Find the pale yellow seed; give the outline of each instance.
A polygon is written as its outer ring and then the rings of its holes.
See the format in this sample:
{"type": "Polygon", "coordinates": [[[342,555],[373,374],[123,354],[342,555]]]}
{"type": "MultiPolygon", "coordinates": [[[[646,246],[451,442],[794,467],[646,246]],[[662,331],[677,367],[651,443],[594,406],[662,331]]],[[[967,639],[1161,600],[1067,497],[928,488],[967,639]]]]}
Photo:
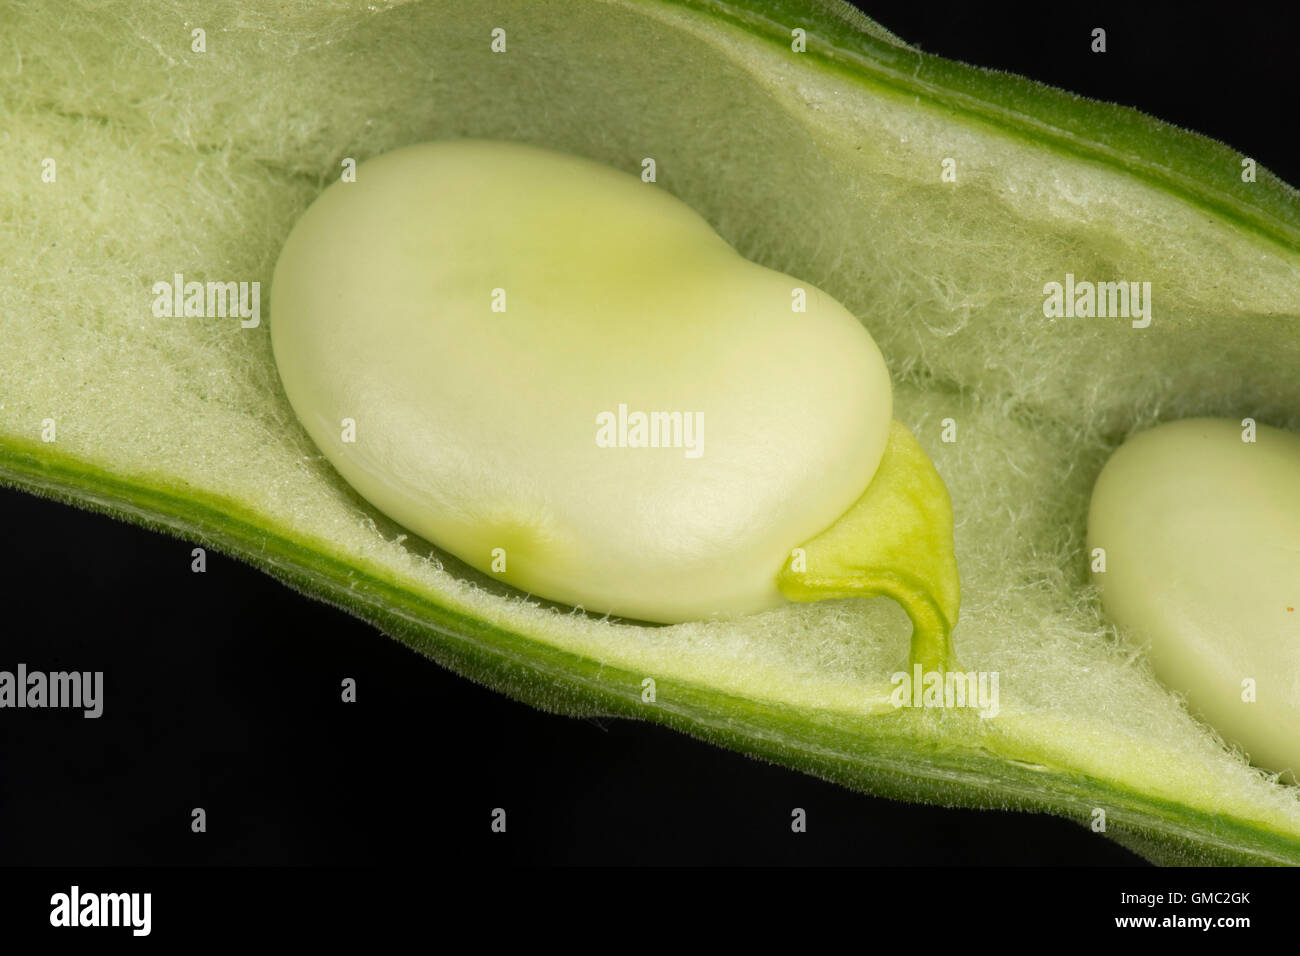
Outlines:
{"type": "Polygon", "coordinates": [[[826,529],[861,496],[882,458],[893,407],[884,359],[860,321],[817,288],[743,259],[690,207],[636,175],[537,147],[482,141],[451,141],[403,148],[360,165],[355,183],[332,184],[294,226],[274,273],[270,324],[275,357],[289,399],[307,431],[344,478],[381,512],[481,570],[540,597],[633,618],[668,622],[752,612],[784,604],[774,580],[791,550],[826,529]],[[680,413],[682,425],[660,418],[660,447],[627,447],[642,437],[622,422],[635,413],[680,413]],[[343,419],[354,421],[353,441],[344,439],[343,419]]]}
{"type": "Polygon", "coordinates": [[[1300,436],[1265,425],[1252,430],[1231,420],[1192,419],[1166,424],[1140,434],[1121,446],[1104,468],[1095,486],[1089,520],[1088,547],[1104,549],[1105,572],[1094,573],[1107,614],[1130,639],[1146,645],[1156,676],[1169,688],[1186,696],[1190,708],[1263,767],[1278,771],[1300,768],[1300,584],[1300,436]]]}

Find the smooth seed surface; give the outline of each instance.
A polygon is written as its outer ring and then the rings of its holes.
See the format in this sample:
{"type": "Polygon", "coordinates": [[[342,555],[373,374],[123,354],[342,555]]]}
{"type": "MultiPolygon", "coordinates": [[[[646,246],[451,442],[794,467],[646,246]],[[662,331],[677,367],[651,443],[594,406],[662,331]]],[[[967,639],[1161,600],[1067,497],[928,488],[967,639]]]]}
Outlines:
{"type": "Polygon", "coordinates": [[[1105,548],[1106,572],[1095,575],[1107,615],[1132,639],[1147,644],[1156,675],[1167,687],[1186,695],[1189,706],[1231,743],[1240,745],[1257,765],[1276,771],[1300,769],[1300,541],[1300,436],[1264,425],[1257,426],[1256,442],[1244,442],[1240,421],[1191,419],[1165,424],[1129,439],[1109,460],[1095,486],[1089,519],[1088,548],[1105,548]]]}
{"type": "Polygon", "coordinates": [[[826,529],[862,495],[882,457],[893,409],[889,373],[874,341],[855,317],[817,288],[743,259],[694,211],[656,185],[596,163],[521,144],[460,140],[405,147],[360,165],[355,183],[335,183],[302,215],[285,244],[273,278],[271,332],[277,367],[294,410],[325,456],[363,497],[398,522],[484,572],[543,598],[632,618],[670,622],[752,612],[783,604],[774,579],[791,550],[826,529]],[[636,447],[635,413],[681,413],[682,433],[670,425],[665,447],[636,447]],[[793,311],[794,289],[806,289],[806,312],[793,311]],[[346,441],[342,420],[355,420],[355,441],[346,441]]]}

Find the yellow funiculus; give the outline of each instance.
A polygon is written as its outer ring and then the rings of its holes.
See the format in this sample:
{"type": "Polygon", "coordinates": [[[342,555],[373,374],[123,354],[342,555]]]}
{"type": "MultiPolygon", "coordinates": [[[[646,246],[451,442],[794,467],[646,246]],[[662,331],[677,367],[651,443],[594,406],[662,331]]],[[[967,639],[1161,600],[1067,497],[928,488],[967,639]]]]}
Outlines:
{"type": "Polygon", "coordinates": [[[405,147],[360,165],[354,182],[338,182],[323,193],[293,229],[274,272],[271,339],[286,393],[309,434],[349,483],[382,512],[475,567],[541,597],[631,618],[668,622],[756,612],[785,602],[776,579],[795,547],[824,532],[864,494],[891,437],[892,387],[880,350],[858,320],[828,294],[740,257],[698,214],[658,186],[590,161],[520,144],[465,140],[405,147]]]}

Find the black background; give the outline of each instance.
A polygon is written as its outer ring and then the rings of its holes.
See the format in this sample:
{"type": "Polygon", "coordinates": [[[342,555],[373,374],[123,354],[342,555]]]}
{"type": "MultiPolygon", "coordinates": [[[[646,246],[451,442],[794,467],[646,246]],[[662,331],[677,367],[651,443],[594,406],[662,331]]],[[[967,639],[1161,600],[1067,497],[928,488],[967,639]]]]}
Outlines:
{"type": "MultiPolygon", "coordinates": [[[[294,593],[245,565],[209,552],[207,574],[190,573],[190,544],[10,490],[0,491],[0,572],[6,609],[0,668],[104,670],[107,708],[99,721],[60,711],[0,711],[0,860],[7,864],[401,864],[424,867],[503,863],[1141,864],[1137,857],[1076,824],[1043,816],[914,806],[869,797],[705,745],[664,729],[622,720],[573,720],[539,713],[453,675],[351,617],[294,593]],[[489,810],[500,805],[510,813],[506,837],[489,833],[489,810]],[[338,702],[343,677],[358,680],[358,704],[338,702]],[[808,833],[790,833],[790,809],[808,810],[808,833]],[[190,833],[190,810],[207,809],[208,833],[190,833]]],[[[1130,5],[1014,13],[915,2],[862,5],[881,23],[928,52],[1024,74],[1092,97],[1124,103],[1230,143],[1293,183],[1297,182],[1295,20],[1234,5],[1215,15],[1130,5]],[[1090,30],[1105,27],[1109,52],[1090,54],[1090,30]]]]}

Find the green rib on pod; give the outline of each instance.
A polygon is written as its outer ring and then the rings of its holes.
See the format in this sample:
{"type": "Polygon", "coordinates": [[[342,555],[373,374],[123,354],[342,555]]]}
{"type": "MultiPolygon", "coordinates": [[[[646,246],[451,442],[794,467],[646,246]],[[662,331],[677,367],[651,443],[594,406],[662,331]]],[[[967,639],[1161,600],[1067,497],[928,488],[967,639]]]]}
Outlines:
{"type": "MultiPolygon", "coordinates": [[[[565,4],[335,1],[285,9],[233,2],[205,9],[207,53],[193,52],[170,4],[22,5],[7,12],[0,127],[12,163],[0,190],[0,479],[237,554],[313,596],[336,603],[454,670],[538,707],[653,721],[879,795],[978,806],[1051,811],[1120,841],[1158,862],[1300,864],[1300,802],[1296,790],[1255,769],[1158,681],[1138,648],[1109,624],[1090,578],[1086,530],[1092,483],[1126,436],[1176,418],[1247,418],[1293,433],[1300,429],[1300,204],[1294,190],[1263,169],[1243,180],[1249,156],[1129,111],[914,51],[840,4],[666,1],[565,4]],[[292,227],[347,167],[416,144],[466,138],[531,144],[636,176],[654,159],[646,196],[670,194],[695,211],[738,260],[821,291],[861,321],[877,344],[892,383],[892,418],[919,446],[950,495],[955,566],[961,567],[961,625],[952,588],[917,534],[944,537],[943,512],[898,486],[886,524],[912,531],[893,540],[867,532],[881,521],[846,501],[803,502],[833,514],[811,531],[792,529],[766,579],[782,598],[755,612],[652,626],[581,614],[522,595],[493,575],[461,563],[354,492],[300,422],[281,385],[270,336],[275,313],[260,321],[158,313],[154,286],[182,273],[186,282],[270,281],[292,227]],[[948,661],[955,641],[963,671],[1000,676],[997,715],[968,708],[893,706],[911,626],[894,602],[847,596],[875,592],[897,596],[920,625],[912,656],[927,665],[948,661]],[[1088,281],[1152,283],[1148,328],[1122,318],[1052,318],[1044,314],[1044,284],[1088,281]],[[41,182],[39,157],[58,160],[57,181],[41,182]],[[492,31],[506,31],[506,52],[494,53],[492,31]],[[805,52],[792,50],[792,29],[807,37],[805,52]],[[653,678],[653,703],[642,700],[642,680],[653,678]]],[[[630,407],[705,411],[705,457],[714,450],[709,412],[688,400],[628,401],[630,407]]],[[[484,388],[456,393],[468,416],[490,398],[484,388]]],[[[799,386],[776,375],[769,393],[797,400],[799,386]]],[[[360,417],[357,445],[375,437],[360,417]]]]}

